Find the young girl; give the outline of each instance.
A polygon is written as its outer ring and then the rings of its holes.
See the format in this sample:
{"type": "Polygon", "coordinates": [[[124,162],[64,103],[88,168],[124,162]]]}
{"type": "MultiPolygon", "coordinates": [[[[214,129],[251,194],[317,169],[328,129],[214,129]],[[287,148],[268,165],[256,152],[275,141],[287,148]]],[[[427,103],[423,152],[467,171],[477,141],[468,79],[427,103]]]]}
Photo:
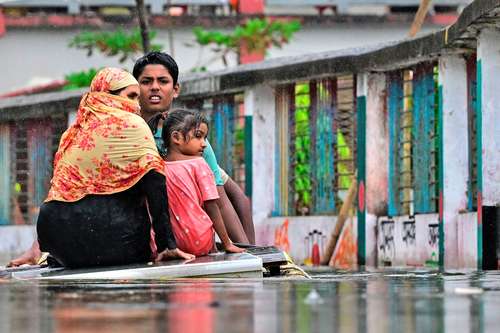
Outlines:
{"type": "Polygon", "coordinates": [[[162,137],[167,148],[166,161],[166,178],[170,215],[177,246],[181,249],[197,256],[206,255],[214,248],[214,228],[222,242],[224,249],[228,252],[238,253],[244,250],[232,244],[226,230],[216,202],[219,197],[211,169],[202,157],[203,151],[207,145],[205,140],[208,133],[208,123],[206,119],[201,113],[180,109],[169,112],[163,124],[162,137]]]}

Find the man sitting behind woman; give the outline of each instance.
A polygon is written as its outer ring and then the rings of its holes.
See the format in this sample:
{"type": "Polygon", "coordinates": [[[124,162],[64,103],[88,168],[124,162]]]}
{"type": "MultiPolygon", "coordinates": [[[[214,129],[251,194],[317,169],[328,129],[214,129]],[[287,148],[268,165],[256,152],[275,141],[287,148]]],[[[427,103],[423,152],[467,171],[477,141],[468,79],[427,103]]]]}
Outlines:
{"type": "MultiPolygon", "coordinates": [[[[169,55],[163,52],[150,52],[137,60],[133,69],[133,74],[140,84],[140,92],[141,114],[151,127],[157,142],[157,146],[161,153],[164,146],[161,130],[159,124],[168,113],[173,102],[179,95],[181,87],[178,81],[179,70],[176,61],[169,55]]],[[[203,156],[209,165],[214,175],[219,197],[217,203],[230,237],[234,242],[255,244],[255,236],[250,202],[241,189],[230,177],[222,177],[222,169],[218,166],[215,154],[208,141],[203,156]]]]}

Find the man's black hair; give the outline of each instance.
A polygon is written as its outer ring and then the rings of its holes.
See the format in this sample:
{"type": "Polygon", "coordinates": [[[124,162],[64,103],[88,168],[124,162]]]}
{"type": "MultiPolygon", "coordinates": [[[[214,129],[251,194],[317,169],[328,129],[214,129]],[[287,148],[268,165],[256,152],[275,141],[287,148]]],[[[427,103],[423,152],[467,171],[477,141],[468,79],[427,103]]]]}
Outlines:
{"type": "Polygon", "coordinates": [[[169,54],[163,52],[153,51],[146,54],[140,58],[136,61],[133,70],[133,75],[137,80],[144,70],[147,65],[156,64],[162,65],[165,67],[172,77],[174,86],[177,84],[178,80],[179,71],[178,66],[176,62],[169,54]]]}

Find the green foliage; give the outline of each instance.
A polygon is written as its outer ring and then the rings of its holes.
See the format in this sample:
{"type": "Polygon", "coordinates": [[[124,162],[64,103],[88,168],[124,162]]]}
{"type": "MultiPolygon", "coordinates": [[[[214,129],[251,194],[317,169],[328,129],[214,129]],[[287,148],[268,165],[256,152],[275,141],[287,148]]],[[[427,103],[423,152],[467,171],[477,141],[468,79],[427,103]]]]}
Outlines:
{"type": "Polygon", "coordinates": [[[97,73],[98,69],[92,68],[86,71],[74,72],[69,74],[65,76],[65,79],[68,83],[64,86],[63,90],[71,90],[80,88],[89,87],[92,80],[97,73]]]}
{"type": "Polygon", "coordinates": [[[311,147],[310,120],[309,109],[310,105],[309,84],[301,84],[296,86],[295,95],[295,103],[296,107],[295,116],[295,131],[296,135],[295,144],[295,159],[294,176],[295,198],[295,205],[296,213],[301,214],[306,214],[311,212],[311,197],[312,193],[311,170],[311,147]]]}
{"type": "MultiPolygon", "coordinates": [[[[110,32],[83,32],[74,37],[69,43],[69,47],[87,50],[87,55],[91,56],[96,50],[109,57],[118,56],[121,63],[139,54],[143,53],[142,44],[142,37],[139,29],[135,29],[128,33],[120,29],[116,31],[110,32]]],[[[151,50],[157,51],[161,50],[162,46],[158,44],[151,45],[151,50]]],[[[148,34],[151,40],[155,38],[156,32],[152,31],[148,34]]]]}
{"type": "MultiPolygon", "coordinates": [[[[310,93],[308,84],[297,84],[295,90],[295,140],[294,144],[295,152],[294,164],[295,208],[295,214],[307,214],[312,212],[312,201],[313,185],[311,180],[312,176],[311,135],[310,128],[312,126],[310,115],[310,93]]],[[[337,155],[340,161],[336,161],[337,175],[338,186],[343,189],[348,189],[352,182],[352,171],[350,165],[347,161],[352,159],[352,153],[345,137],[340,130],[337,130],[336,137],[336,143],[337,155]]]]}
{"type": "Polygon", "coordinates": [[[226,33],[215,31],[207,31],[200,27],[196,27],[192,30],[196,38],[196,42],[201,46],[206,46],[210,45],[214,46],[214,51],[220,53],[225,63],[225,57],[230,51],[239,54],[240,48],[244,44],[249,53],[256,53],[265,54],[267,49],[274,47],[280,48],[290,40],[295,32],[301,28],[300,22],[294,20],[289,22],[279,21],[271,21],[267,19],[252,19],[247,21],[244,25],[238,26],[230,33],[226,33]]]}
{"type": "Polygon", "coordinates": [[[350,170],[349,165],[341,161],[351,160],[351,151],[348,145],[344,136],[340,130],[337,130],[337,153],[340,161],[337,161],[337,167],[339,175],[338,176],[338,186],[342,189],[349,189],[352,182],[352,175],[351,177],[352,170],[350,170]]]}

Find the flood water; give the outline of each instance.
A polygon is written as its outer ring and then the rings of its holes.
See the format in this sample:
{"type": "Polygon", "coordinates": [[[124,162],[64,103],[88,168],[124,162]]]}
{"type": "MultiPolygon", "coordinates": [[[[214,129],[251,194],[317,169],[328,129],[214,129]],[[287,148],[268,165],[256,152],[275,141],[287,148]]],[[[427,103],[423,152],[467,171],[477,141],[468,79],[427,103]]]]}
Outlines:
{"type": "Polygon", "coordinates": [[[5,332],[190,332],[441,332],[486,332],[499,330],[500,308],[500,272],[464,274],[443,274],[428,272],[395,272],[371,273],[365,272],[346,274],[331,272],[315,274],[312,280],[296,278],[234,279],[183,279],[163,281],[67,282],[61,283],[14,281],[0,280],[0,331],[5,332]]]}

